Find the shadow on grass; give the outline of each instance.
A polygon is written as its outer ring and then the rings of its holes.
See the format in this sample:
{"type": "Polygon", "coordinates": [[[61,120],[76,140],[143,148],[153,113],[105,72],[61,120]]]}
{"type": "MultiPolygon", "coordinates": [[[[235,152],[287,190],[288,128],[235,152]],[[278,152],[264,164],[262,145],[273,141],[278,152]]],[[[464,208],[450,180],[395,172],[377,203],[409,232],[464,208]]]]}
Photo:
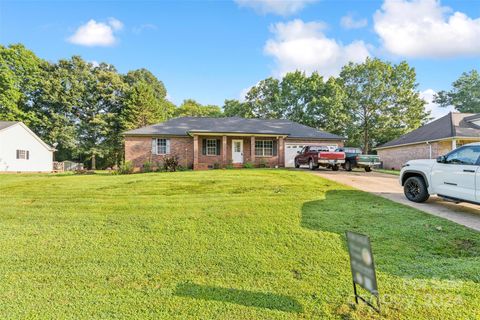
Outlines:
{"type": "Polygon", "coordinates": [[[333,190],[326,193],[324,200],[311,201],[303,204],[301,226],[312,230],[339,233],[345,241],[345,230],[351,230],[366,234],[370,236],[377,266],[380,271],[386,272],[402,277],[423,278],[458,279],[480,282],[480,233],[454,223],[364,192],[355,190],[333,190]]]}
{"type": "Polygon", "coordinates": [[[183,283],[178,285],[175,291],[175,295],[179,296],[205,300],[209,300],[233,303],[245,306],[263,308],[288,312],[299,313],[303,312],[303,307],[299,302],[292,298],[285,296],[269,293],[255,292],[244,290],[201,285],[190,283],[183,283]]]}

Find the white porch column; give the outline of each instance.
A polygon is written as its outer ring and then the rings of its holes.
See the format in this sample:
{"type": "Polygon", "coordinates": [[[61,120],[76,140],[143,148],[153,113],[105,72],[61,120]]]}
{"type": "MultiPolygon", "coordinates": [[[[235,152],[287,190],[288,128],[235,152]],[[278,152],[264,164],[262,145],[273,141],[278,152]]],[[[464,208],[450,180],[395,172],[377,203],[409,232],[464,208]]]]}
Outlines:
{"type": "Polygon", "coordinates": [[[456,139],[452,139],[452,150],[456,149],[457,148],[456,139]]]}

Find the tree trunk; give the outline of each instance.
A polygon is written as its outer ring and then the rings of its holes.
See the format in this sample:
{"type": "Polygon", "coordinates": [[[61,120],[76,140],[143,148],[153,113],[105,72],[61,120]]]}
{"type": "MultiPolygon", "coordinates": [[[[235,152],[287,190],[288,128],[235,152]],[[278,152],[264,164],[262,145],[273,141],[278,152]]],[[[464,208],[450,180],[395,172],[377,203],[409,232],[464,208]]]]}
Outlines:
{"type": "Polygon", "coordinates": [[[367,108],[363,108],[364,126],[364,151],[363,149],[364,154],[368,154],[369,152],[369,135],[367,113],[367,108]]]}
{"type": "Polygon", "coordinates": [[[96,170],[96,158],[95,154],[92,154],[91,163],[91,168],[92,170],[96,170]]]}
{"type": "Polygon", "coordinates": [[[368,154],[369,152],[369,138],[368,127],[369,126],[365,125],[364,132],[364,154],[368,154]]]}

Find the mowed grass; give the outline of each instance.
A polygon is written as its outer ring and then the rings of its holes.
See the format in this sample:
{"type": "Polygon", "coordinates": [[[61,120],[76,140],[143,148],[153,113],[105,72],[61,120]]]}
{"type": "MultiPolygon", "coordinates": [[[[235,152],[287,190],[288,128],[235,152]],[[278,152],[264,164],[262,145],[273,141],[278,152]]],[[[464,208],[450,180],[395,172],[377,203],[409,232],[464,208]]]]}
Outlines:
{"type": "Polygon", "coordinates": [[[0,318],[81,319],[311,319],[367,319],[380,317],[363,304],[356,307],[353,303],[351,275],[344,234],[345,230],[355,230],[370,235],[374,253],[382,302],[383,319],[477,319],[480,315],[480,234],[450,222],[360,191],[354,190],[304,172],[281,170],[217,170],[215,171],[141,174],[125,176],[105,175],[82,176],[66,175],[0,175],[0,318]]]}

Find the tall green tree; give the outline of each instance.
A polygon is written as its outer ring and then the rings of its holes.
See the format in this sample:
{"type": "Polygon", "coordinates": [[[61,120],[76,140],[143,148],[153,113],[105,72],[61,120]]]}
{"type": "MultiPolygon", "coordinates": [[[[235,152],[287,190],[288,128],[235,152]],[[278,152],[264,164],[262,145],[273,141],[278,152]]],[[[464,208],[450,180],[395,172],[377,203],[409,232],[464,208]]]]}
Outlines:
{"type": "Polygon", "coordinates": [[[255,118],[254,117],[253,111],[250,104],[233,99],[228,99],[224,101],[223,112],[224,116],[229,117],[255,118]]]}
{"type": "Polygon", "coordinates": [[[146,69],[139,69],[127,73],[125,80],[128,86],[125,102],[125,108],[122,115],[124,122],[125,129],[132,129],[164,121],[170,119],[173,115],[175,111],[175,106],[166,99],[166,90],[162,82],[146,69]]]}
{"type": "Polygon", "coordinates": [[[361,145],[366,153],[370,152],[372,147],[390,140],[395,137],[417,128],[429,117],[424,109],[425,101],[420,98],[417,89],[415,70],[404,61],[396,65],[377,59],[367,58],[365,62],[357,64],[351,63],[343,67],[340,76],[347,98],[346,102],[352,123],[349,127],[349,139],[361,145]]]}
{"type": "Polygon", "coordinates": [[[45,76],[43,68],[47,62],[39,58],[31,51],[27,49],[21,44],[16,44],[5,47],[0,45],[0,119],[5,120],[9,120],[22,121],[30,127],[40,122],[33,107],[33,101],[37,91],[41,89],[42,80],[45,76]]]}
{"type": "Polygon", "coordinates": [[[264,118],[287,119],[316,128],[339,134],[344,134],[350,117],[347,111],[345,102],[346,96],[341,82],[332,77],[326,81],[322,76],[315,72],[308,76],[303,72],[297,71],[286,74],[282,79],[267,78],[250,89],[246,96],[246,101],[241,103],[235,100],[227,100],[224,107],[225,114],[229,116],[264,118]]]}
{"type": "Polygon", "coordinates": [[[202,105],[196,101],[192,99],[186,99],[175,111],[175,116],[178,117],[192,116],[197,117],[223,117],[222,109],[220,107],[213,105],[202,105]]]}
{"type": "Polygon", "coordinates": [[[480,73],[476,70],[472,70],[469,72],[464,72],[452,85],[452,89],[449,91],[441,91],[435,96],[434,101],[444,107],[451,105],[455,106],[458,111],[466,113],[480,113],[480,73]]]}
{"type": "Polygon", "coordinates": [[[281,102],[281,97],[280,80],[271,77],[261,81],[250,89],[245,96],[245,101],[255,118],[262,118],[267,119],[271,118],[275,119],[282,118],[283,112],[281,102]]]}

